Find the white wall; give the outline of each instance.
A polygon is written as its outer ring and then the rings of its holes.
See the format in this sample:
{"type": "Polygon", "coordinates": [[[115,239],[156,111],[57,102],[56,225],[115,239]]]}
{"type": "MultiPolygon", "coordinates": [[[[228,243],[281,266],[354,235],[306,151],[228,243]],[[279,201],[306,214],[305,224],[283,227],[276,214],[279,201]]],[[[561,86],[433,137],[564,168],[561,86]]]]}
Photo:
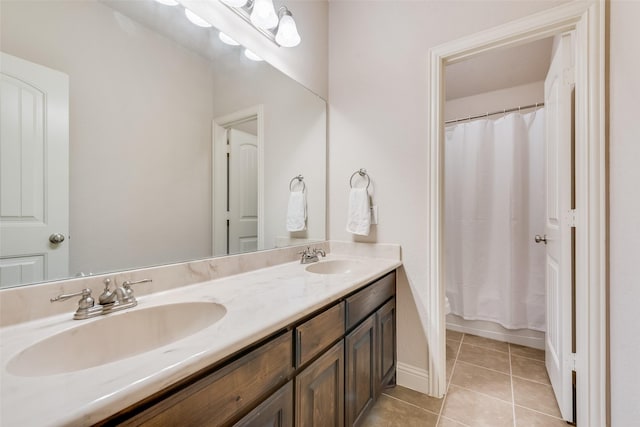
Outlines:
{"type": "Polygon", "coordinates": [[[640,58],[637,44],[640,39],[640,2],[613,0],[610,9],[610,111],[609,116],[610,132],[609,137],[610,219],[610,338],[611,392],[611,426],[616,427],[638,425],[640,418],[640,370],[637,365],[640,358],[640,336],[637,332],[637,327],[640,323],[640,265],[639,261],[640,229],[640,194],[637,187],[640,182],[640,122],[638,118],[640,94],[640,58]]]}
{"type": "Polygon", "coordinates": [[[111,271],[125,268],[206,257],[211,254],[211,207],[210,150],[213,97],[212,75],[209,61],[183,48],[99,3],[92,1],[30,1],[2,1],[1,49],[10,54],[67,73],[70,80],[70,274],[111,271]]]}
{"type": "Polygon", "coordinates": [[[345,228],[349,176],[360,167],[367,168],[375,185],[374,203],[379,206],[379,224],[368,238],[356,240],[401,243],[404,268],[398,284],[398,362],[423,371],[427,369],[427,343],[419,320],[426,322],[427,317],[419,300],[426,294],[428,249],[423,236],[427,236],[427,64],[429,48],[448,41],[507,22],[556,5],[561,2],[533,1],[435,1],[413,2],[383,1],[335,1],[330,3],[329,20],[329,97],[330,101],[329,120],[329,152],[330,239],[352,240],[345,228]]]}

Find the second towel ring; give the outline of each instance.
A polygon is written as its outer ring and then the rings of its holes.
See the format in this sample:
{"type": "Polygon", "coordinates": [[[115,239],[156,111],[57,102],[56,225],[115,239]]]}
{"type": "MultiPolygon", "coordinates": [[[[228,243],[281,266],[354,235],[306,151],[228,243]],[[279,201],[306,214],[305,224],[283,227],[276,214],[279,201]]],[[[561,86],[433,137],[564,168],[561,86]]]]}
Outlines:
{"type": "Polygon", "coordinates": [[[352,183],[353,178],[357,175],[359,175],[364,178],[365,176],[367,179],[367,184],[366,189],[368,189],[370,185],[370,181],[371,181],[369,176],[367,173],[366,169],[362,168],[352,174],[349,181],[350,187],[353,188],[353,181],[352,183]]]}
{"type": "Polygon", "coordinates": [[[298,175],[291,179],[289,187],[291,193],[293,190],[294,181],[296,181],[296,180],[303,185],[302,192],[304,192],[306,188],[306,185],[304,181],[304,177],[302,175],[298,175]]]}

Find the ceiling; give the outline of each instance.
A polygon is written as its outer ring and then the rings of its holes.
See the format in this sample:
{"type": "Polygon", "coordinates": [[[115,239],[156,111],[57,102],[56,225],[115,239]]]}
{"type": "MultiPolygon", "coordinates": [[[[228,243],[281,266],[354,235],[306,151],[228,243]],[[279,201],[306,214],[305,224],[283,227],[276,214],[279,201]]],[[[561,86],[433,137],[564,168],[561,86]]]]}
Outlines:
{"type": "Polygon", "coordinates": [[[547,38],[520,46],[483,54],[475,58],[447,66],[445,71],[446,81],[446,99],[449,100],[512,87],[544,80],[550,65],[553,38],[547,38]]]}

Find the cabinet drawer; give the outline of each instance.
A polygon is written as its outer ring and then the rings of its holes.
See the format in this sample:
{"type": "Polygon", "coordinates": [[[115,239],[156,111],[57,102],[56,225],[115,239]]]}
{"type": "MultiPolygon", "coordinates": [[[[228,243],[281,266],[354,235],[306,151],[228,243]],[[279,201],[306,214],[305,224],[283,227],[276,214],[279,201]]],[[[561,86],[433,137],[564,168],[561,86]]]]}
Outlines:
{"type": "Polygon", "coordinates": [[[130,420],[124,425],[165,426],[180,425],[219,426],[227,423],[244,411],[255,405],[266,393],[284,382],[293,371],[292,356],[292,334],[288,332],[263,345],[250,353],[197,382],[178,392],[130,420]]]}
{"type": "Polygon", "coordinates": [[[348,330],[365,318],[383,303],[395,294],[395,287],[396,281],[395,270],[375,282],[371,285],[346,299],[346,325],[348,330]]]}
{"type": "Polygon", "coordinates": [[[344,335],[345,329],[345,306],[343,301],[337,305],[314,317],[296,328],[296,367],[303,365],[321,352],[331,344],[344,335]]]}

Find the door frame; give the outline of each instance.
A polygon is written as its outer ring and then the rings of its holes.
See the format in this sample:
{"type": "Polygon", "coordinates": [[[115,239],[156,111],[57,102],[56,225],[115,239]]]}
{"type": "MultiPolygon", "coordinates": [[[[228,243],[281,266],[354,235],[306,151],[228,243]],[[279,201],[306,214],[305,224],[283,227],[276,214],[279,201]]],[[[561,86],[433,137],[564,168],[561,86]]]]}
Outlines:
{"type": "Polygon", "coordinates": [[[216,164],[215,154],[216,140],[216,125],[225,128],[227,128],[233,124],[255,118],[257,122],[257,133],[256,137],[257,149],[257,172],[258,180],[257,189],[258,197],[257,212],[258,216],[257,225],[257,249],[260,250],[264,249],[264,106],[260,104],[220,117],[214,118],[212,128],[211,160],[212,168],[212,174],[211,178],[212,186],[212,209],[211,213],[212,223],[212,251],[215,251],[215,214],[216,210],[215,201],[215,190],[216,186],[214,165],[216,164]]]}
{"type": "Polygon", "coordinates": [[[444,188],[444,144],[445,66],[494,50],[516,46],[569,31],[576,31],[576,171],[576,299],[576,355],[575,370],[579,379],[577,386],[577,415],[581,427],[598,427],[607,425],[607,300],[606,296],[607,254],[607,198],[605,115],[605,2],[598,0],[572,2],[478,33],[432,48],[429,53],[428,100],[429,105],[428,124],[429,205],[428,214],[428,254],[426,304],[429,315],[426,329],[429,346],[429,395],[442,397],[446,390],[446,335],[443,230],[444,188]]]}

